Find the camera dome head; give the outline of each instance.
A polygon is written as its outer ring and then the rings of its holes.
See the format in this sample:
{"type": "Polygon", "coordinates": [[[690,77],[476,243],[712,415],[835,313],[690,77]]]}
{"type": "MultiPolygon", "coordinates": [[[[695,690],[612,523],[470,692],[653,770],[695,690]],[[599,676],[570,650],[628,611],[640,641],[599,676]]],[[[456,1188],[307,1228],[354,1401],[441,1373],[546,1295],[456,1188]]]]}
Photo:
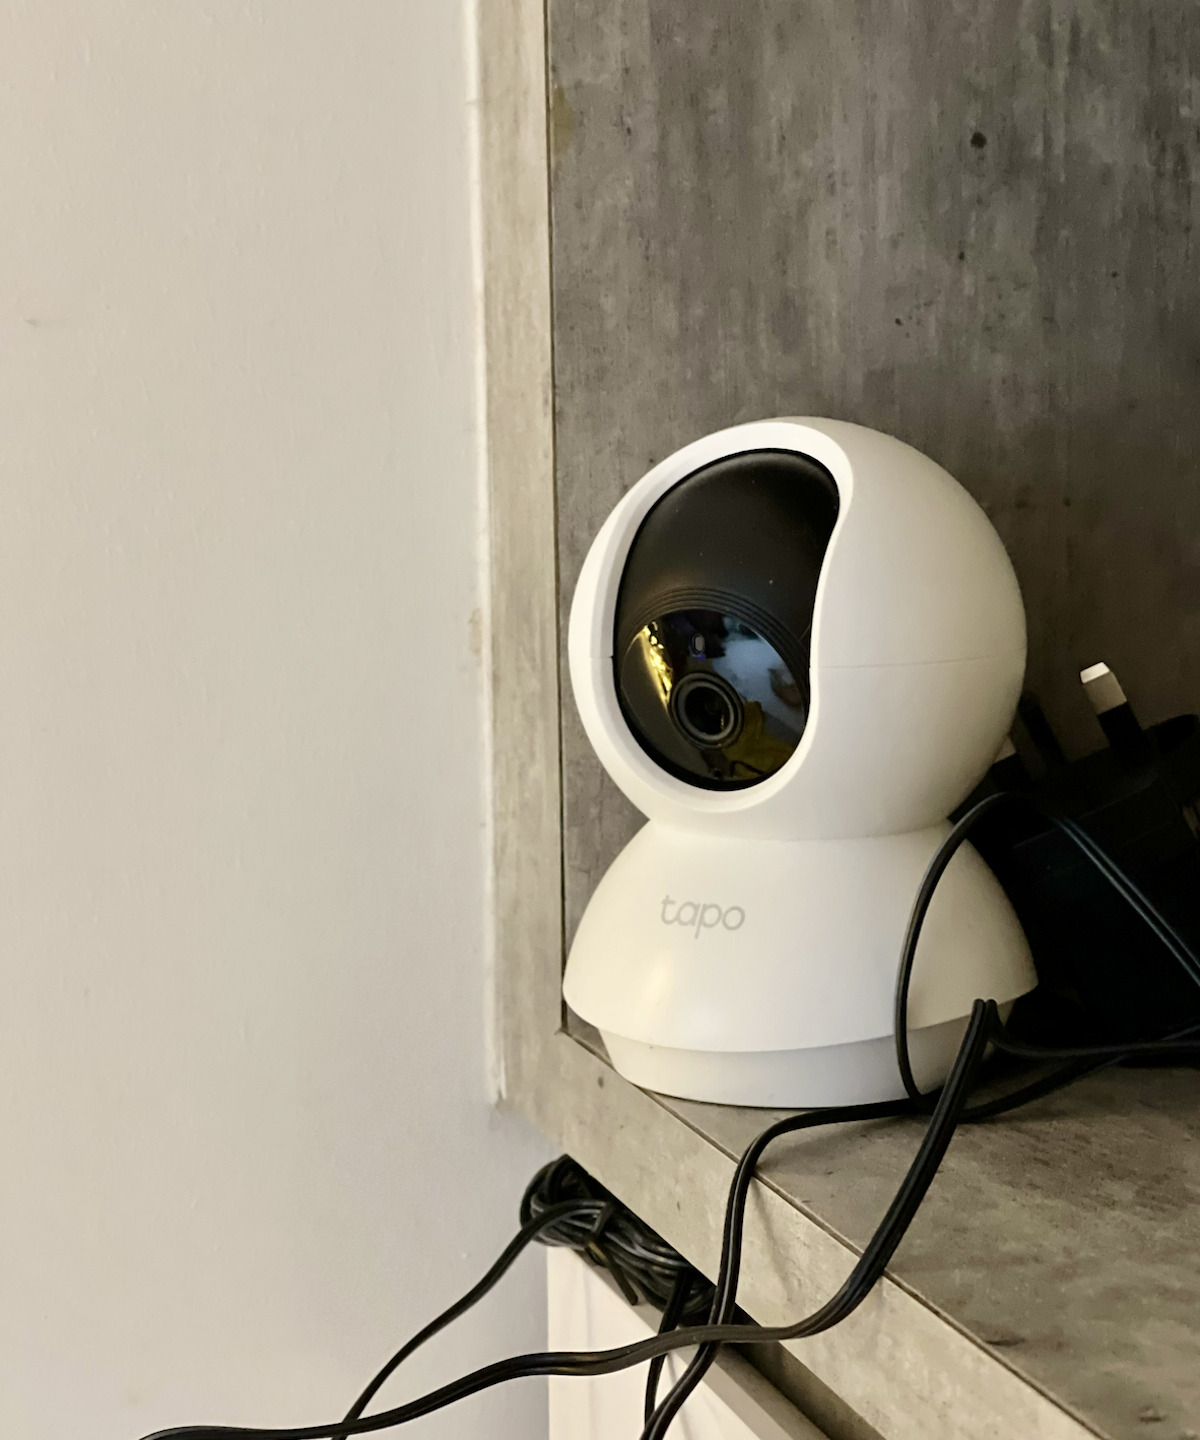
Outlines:
{"type": "Polygon", "coordinates": [[[614,678],[621,711],[638,744],[671,776],[711,790],[736,790],[753,785],[781,769],[799,745],[808,716],[810,635],[821,562],[837,516],[838,489],[823,465],[789,451],[752,451],[717,459],[667,491],[645,516],[632,541],[617,591],[614,625],[614,678]]]}
{"type": "Polygon", "coordinates": [[[614,781],[646,816],[678,827],[751,839],[866,837],[919,829],[944,818],[987,770],[1010,726],[1025,666],[1024,612],[1012,566],[988,518],[965,490],[932,460],[892,437],[841,421],[786,419],[743,424],[693,442],[656,466],[624,496],[601,529],[583,565],[572,606],[568,650],[575,698],[590,741],[614,781]]]}

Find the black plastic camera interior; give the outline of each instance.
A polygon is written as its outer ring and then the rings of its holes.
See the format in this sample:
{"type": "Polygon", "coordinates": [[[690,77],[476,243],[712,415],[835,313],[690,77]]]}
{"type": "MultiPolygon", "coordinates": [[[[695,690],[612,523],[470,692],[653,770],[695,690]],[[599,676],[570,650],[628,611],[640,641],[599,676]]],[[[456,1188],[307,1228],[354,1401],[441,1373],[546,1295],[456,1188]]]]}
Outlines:
{"type": "Polygon", "coordinates": [[[620,706],[634,736],[656,763],[676,777],[705,788],[727,790],[749,787],[781,769],[800,742],[809,709],[809,647],[817,581],[838,510],[838,490],[828,471],[809,456],[766,449],[724,458],[691,474],[665,494],[649,512],[634,538],[620,583],[615,614],[614,667],[620,706]]]}

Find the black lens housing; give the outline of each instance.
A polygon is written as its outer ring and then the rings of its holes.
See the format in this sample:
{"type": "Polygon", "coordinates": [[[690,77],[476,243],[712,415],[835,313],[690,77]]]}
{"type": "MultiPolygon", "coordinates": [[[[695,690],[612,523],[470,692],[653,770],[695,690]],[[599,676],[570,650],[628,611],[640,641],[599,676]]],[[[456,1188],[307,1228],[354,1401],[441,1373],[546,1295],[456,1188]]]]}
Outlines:
{"type": "Polygon", "coordinates": [[[741,697],[731,684],[716,673],[698,673],[692,671],[673,687],[669,699],[669,713],[676,726],[699,747],[706,748],[727,744],[740,733],[744,718],[744,707],[741,697]]]}
{"type": "Polygon", "coordinates": [[[614,672],[622,712],[640,746],[670,774],[707,789],[737,789],[758,783],[784,765],[800,741],[807,718],[809,646],[817,582],[838,509],[837,487],[826,469],[812,458],[785,451],[755,451],[719,460],[678,482],[648,513],[632,543],[619,587],[614,626],[614,672]]]}

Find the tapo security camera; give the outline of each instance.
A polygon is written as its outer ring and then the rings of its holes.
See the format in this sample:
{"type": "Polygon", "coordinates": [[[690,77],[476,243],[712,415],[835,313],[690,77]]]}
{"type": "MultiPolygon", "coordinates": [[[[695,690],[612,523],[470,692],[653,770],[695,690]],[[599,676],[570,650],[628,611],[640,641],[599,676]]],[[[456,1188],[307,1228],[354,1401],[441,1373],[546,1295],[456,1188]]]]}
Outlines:
{"type": "MultiPolygon", "coordinates": [[[[856,425],[812,418],[743,424],[696,441],[657,465],[624,496],[595,539],[581,572],[570,617],[569,660],[574,693],[588,737],[613,781],[650,820],[611,866],[588,905],[571,950],[563,988],[568,1005],[601,1032],[616,1070],[639,1085],[671,1095],[708,1101],[791,1108],[889,1099],[903,1095],[892,1042],[896,966],[912,902],[926,865],[949,829],[946,817],[982,777],[1006,739],[1026,662],[1024,612],[1012,566],[988,518],[960,485],[931,460],[899,441],[856,425]]],[[[1034,986],[1032,961],[1016,917],[993,875],[970,846],[961,847],[936,892],[917,952],[909,1009],[913,1068],[924,1087],[945,1078],[976,995],[1007,1003],[1034,986]]]]}

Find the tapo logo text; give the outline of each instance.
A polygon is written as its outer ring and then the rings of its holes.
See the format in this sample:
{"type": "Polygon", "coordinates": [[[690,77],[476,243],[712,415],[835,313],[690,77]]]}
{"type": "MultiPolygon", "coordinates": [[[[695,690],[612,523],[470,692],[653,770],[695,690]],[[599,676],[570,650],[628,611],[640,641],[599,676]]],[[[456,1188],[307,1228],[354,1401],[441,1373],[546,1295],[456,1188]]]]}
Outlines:
{"type": "Polygon", "coordinates": [[[698,938],[702,930],[722,928],[728,931],[738,931],[747,919],[744,909],[737,905],[724,908],[717,904],[691,901],[676,902],[671,896],[665,896],[661,906],[661,920],[664,925],[679,925],[693,930],[693,938],[698,938]]]}

